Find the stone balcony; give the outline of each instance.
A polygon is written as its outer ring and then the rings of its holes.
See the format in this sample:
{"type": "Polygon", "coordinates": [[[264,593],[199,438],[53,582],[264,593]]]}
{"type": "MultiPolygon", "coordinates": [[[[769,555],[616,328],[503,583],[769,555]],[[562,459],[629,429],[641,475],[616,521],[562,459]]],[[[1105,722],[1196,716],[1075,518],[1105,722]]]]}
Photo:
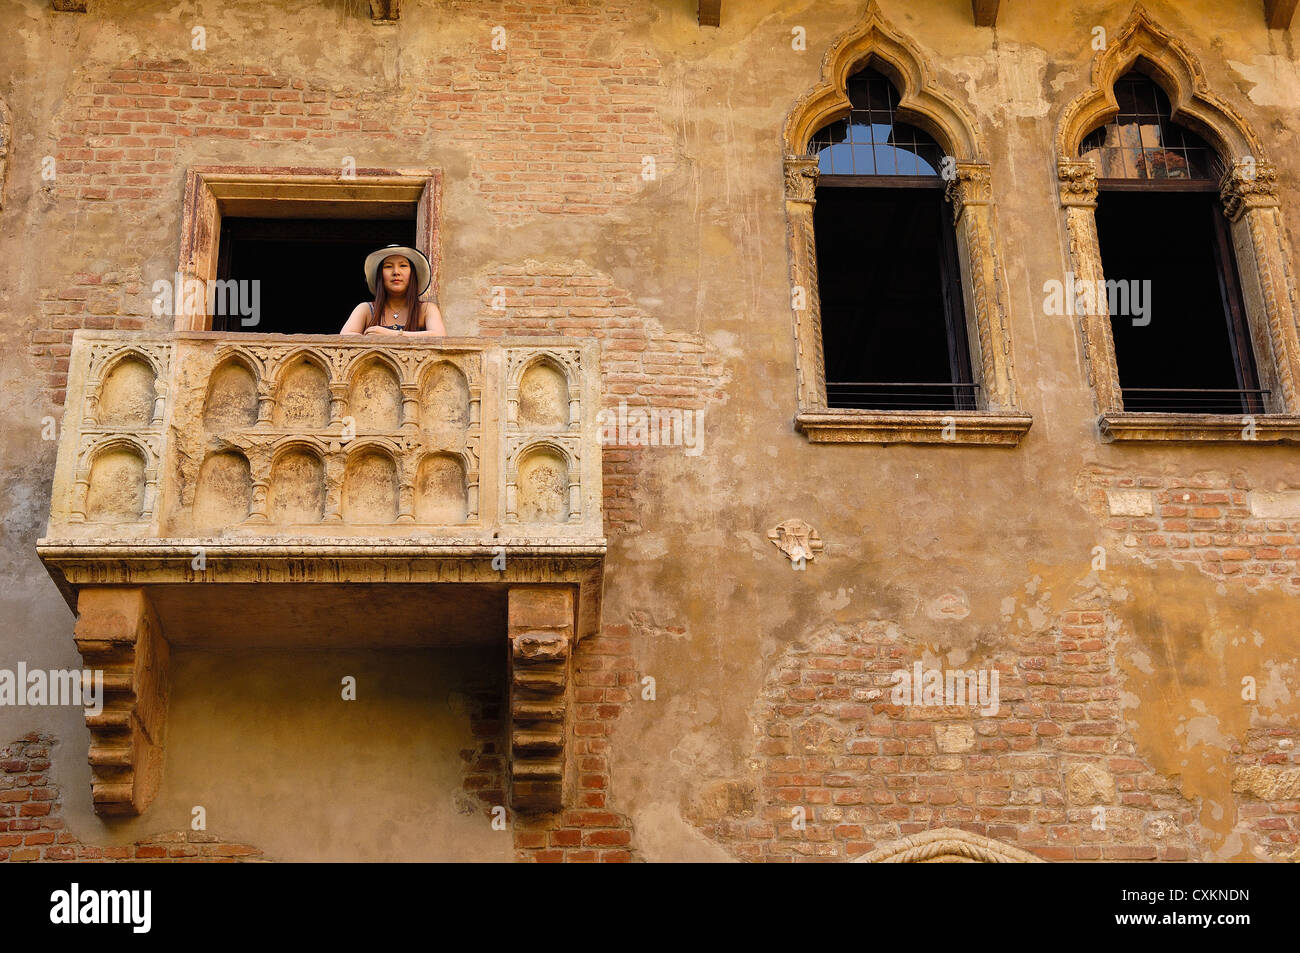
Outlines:
{"type": "Polygon", "coordinates": [[[355,337],[193,332],[80,331],[75,335],[47,531],[37,551],[78,617],[75,637],[88,667],[104,669],[107,698],[102,714],[90,717],[96,808],[103,813],[139,813],[158,784],[167,696],[167,658],[171,648],[391,648],[503,643],[503,661],[511,667],[512,801],[519,808],[554,809],[561,804],[568,658],[573,641],[598,629],[604,552],[599,431],[599,355],[596,341],[558,338],[458,338],[390,343],[355,337]]]}

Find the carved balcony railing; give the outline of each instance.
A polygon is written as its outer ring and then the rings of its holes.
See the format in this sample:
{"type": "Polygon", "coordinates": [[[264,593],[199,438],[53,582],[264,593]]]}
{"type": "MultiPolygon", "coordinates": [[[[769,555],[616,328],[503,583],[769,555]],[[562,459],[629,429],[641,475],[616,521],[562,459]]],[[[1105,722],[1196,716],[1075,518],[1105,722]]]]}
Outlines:
{"type": "Polygon", "coordinates": [[[572,641],[598,628],[603,556],[598,343],[586,338],[445,338],[434,341],[204,332],[78,331],[74,339],[47,533],[37,551],[79,618],[75,636],[87,662],[107,670],[108,704],[91,724],[96,806],[104,813],[138,813],[153,795],[165,721],[167,654],[173,646],[404,647],[508,640],[513,708],[532,715],[512,728],[519,739],[516,805],[554,809],[561,795],[567,661],[572,641]]]}

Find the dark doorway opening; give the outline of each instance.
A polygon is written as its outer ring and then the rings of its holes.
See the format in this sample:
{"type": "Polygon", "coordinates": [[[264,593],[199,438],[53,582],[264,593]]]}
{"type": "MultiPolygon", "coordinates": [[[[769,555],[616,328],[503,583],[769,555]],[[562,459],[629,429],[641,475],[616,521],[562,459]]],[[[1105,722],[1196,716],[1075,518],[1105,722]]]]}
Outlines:
{"type": "Polygon", "coordinates": [[[365,255],[389,243],[415,247],[415,220],[236,218],[225,218],[222,222],[217,274],[218,279],[259,282],[257,324],[244,325],[239,314],[213,314],[213,330],[293,334],[337,334],[358,302],[373,300],[362,271],[365,255]]]}
{"type": "Polygon", "coordinates": [[[814,215],[828,406],[873,409],[975,409],[958,262],[950,210],[945,204],[939,179],[904,188],[818,186],[814,215]]]}
{"type": "Polygon", "coordinates": [[[1114,296],[1122,309],[1125,295],[1149,289],[1149,299],[1143,294],[1145,313],[1136,314],[1131,299],[1127,314],[1111,313],[1111,325],[1125,410],[1150,412],[1263,413],[1263,404],[1231,239],[1217,191],[1127,191],[1106,189],[1098,202],[1096,217],[1105,280],[1129,283],[1114,296]]]}

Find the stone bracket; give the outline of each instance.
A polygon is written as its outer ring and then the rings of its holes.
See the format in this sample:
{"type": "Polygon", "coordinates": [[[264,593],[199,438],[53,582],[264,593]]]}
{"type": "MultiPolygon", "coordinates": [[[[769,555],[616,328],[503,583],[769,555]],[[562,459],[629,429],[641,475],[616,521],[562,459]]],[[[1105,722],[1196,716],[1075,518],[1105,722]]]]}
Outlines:
{"type": "Polygon", "coordinates": [[[509,683],[510,701],[509,753],[510,803],[514,810],[524,812],[552,812],[563,806],[570,667],[574,630],[574,605],[572,589],[553,587],[514,587],[508,592],[509,683]]]}
{"type": "Polygon", "coordinates": [[[92,800],[96,813],[107,816],[141,814],[158,791],[163,761],[164,737],[169,690],[169,647],[153,608],[142,588],[84,587],[78,595],[78,617],[73,634],[85,668],[103,673],[102,710],[97,713],[87,710],[86,721],[92,738],[88,758],[92,771],[92,800]]]}

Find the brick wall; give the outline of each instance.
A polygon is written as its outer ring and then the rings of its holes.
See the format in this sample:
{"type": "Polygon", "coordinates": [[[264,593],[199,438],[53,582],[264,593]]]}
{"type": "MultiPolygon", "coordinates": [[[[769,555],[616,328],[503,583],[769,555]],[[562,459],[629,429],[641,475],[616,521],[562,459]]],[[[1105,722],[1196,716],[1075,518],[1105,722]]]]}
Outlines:
{"type": "Polygon", "coordinates": [[[1120,536],[1124,551],[1142,558],[1188,564],[1212,576],[1242,578],[1248,585],[1273,584],[1300,587],[1300,501],[1292,513],[1286,505],[1269,505],[1264,488],[1255,486],[1245,475],[1210,472],[1191,474],[1123,473],[1095,471],[1088,475],[1087,503],[1109,531],[1120,536]],[[1270,512],[1290,515],[1261,515],[1270,512]]]}
{"type": "Polygon", "coordinates": [[[263,859],[261,850],[251,846],[222,840],[218,835],[204,831],[181,830],[159,833],[127,845],[102,847],[87,845],[65,829],[59,788],[50,779],[51,751],[57,742],[51,735],[32,732],[0,749],[0,848],[0,862],[63,861],[239,862],[263,859]]]}
{"type": "Polygon", "coordinates": [[[892,672],[912,668],[920,653],[891,622],[832,628],[789,650],[771,670],[753,716],[755,773],[751,777],[723,780],[706,789],[692,809],[694,823],[741,859],[756,861],[831,861],[851,859],[911,834],[949,826],[992,838],[1051,860],[1188,860],[1196,847],[1187,832],[1197,813],[1179,794],[1176,781],[1160,776],[1140,758],[1125,731],[1120,702],[1121,682],[1113,667],[1114,640],[1104,612],[1082,608],[1066,612],[1048,634],[1010,639],[992,660],[971,659],[961,669],[995,666],[999,672],[1000,711],[986,718],[971,708],[891,705],[892,672]],[[794,825],[794,808],[804,808],[805,830],[794,825]],[[1094,829],[1100,805],[1105,830],[1094,829]]]}

